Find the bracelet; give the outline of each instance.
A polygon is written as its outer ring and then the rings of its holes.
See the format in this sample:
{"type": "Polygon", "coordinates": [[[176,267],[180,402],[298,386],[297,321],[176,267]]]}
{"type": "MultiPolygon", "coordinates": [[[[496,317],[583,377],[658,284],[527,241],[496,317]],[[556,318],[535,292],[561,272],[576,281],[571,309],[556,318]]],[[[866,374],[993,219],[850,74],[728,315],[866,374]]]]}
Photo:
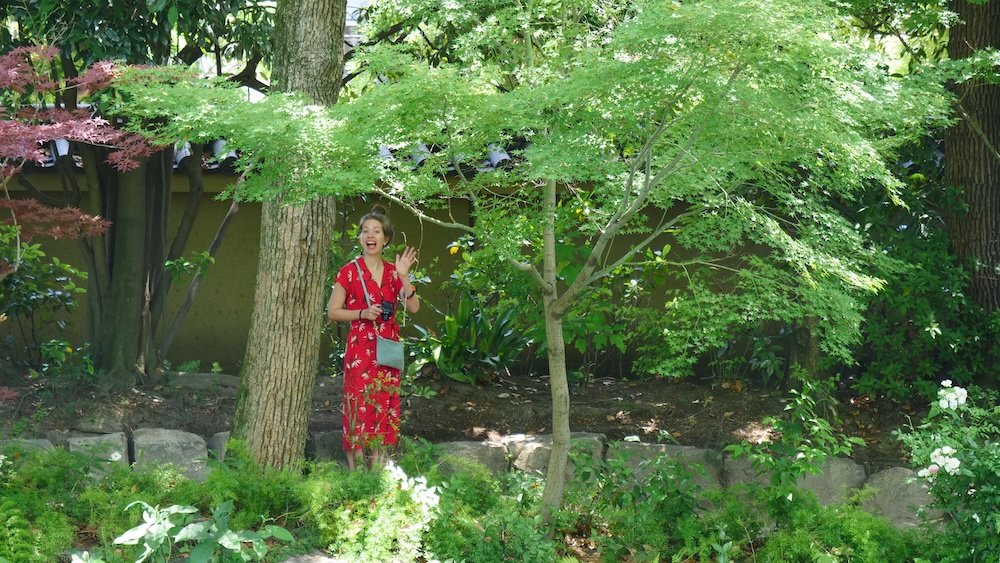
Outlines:
{"type": "Polygon", "coordinates": [[[415,296],[416,292],[416,288],[415,286],[411,286],[412,288],[412,290],[409,295],[406,296],[405,299],[410,299],[415,296]]]}
{"type": "Polygon", "coordinates": [[[358,319],[359,321],[363,319],[362,318],[363,309],[361,309],[360,311],[359,309],[358,319]]]}

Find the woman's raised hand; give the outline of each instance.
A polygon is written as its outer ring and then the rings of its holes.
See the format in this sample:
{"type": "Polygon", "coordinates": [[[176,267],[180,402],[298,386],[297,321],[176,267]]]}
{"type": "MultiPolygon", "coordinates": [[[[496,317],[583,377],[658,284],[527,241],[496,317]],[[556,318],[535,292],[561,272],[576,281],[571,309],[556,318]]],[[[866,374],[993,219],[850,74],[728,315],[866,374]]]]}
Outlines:
{"type": "Polygon", "coordinates": [[[417,262],[417,250],[413,247],[406,247],[401,255],[397,254],[395,258],[395,267],[397,276],[404,284],[408,282],[408,278],[411,267],[417,262]]]}

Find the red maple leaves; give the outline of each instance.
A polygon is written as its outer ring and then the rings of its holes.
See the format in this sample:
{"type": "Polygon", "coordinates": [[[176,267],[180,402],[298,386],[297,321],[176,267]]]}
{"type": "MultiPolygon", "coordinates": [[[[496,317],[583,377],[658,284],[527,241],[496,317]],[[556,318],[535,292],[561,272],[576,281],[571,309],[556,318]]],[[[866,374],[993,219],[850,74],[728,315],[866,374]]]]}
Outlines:
{"type": "MultiPolygon", "coordinates": [[[[143,160],[155,151],[141,136],[118,129],[104,119],[84,109],[74,110],[24,105],[12,113],[10,109],[0,109],[0,174],[0,181],[16,173],[25,162],[42,162],[48,158],[42,149],[44,143],[58,139],[98,145],[114,149],[108,156],[108,163],[121,172],[138,168],[143,160]]],[[[21,47],[0,56],[0,88],[20,94],[39,94],[56,90],[60,86],[38,71],[40,63],[48,62],[58,55],[58,50],[51,47],[21,47]]],[[[68,80],[63,88],[78,88],[82,93],[91,92],[107,87],[118,74],[119,66],[109,62],[98,62],[87,69],[81,76],[68,80]]]]}

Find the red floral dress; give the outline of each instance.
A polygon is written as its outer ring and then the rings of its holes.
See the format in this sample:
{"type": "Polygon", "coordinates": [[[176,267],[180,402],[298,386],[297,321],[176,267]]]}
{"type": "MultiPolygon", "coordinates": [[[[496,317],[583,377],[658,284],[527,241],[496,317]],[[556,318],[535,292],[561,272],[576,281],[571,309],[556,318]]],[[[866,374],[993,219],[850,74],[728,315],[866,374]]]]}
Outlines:
{"type": "MultiPolygon", "coordinates": [[[[397,445],[400,423],[400,373],[398,369],[378,365],[376,361],[376,335],[399,340],[399,327],[395,315],[388,321],[353,320],[347,338],[344,363],[343,424],[343,449],[348,450],[378,445],[397,445]]],[[[365,283],[372,300],[376,305],[384,301],[397,302],[402,284],[395,274],[395,265],[384,261],[381,285],[377,284],[361,257],[342,267],[337,276],[337,281],[346,291],[345,309],[360,310],[368,307],[361,283],[365,283]],[[363,274],[363,281],[359,278],[356,263],[363,274]]]]}

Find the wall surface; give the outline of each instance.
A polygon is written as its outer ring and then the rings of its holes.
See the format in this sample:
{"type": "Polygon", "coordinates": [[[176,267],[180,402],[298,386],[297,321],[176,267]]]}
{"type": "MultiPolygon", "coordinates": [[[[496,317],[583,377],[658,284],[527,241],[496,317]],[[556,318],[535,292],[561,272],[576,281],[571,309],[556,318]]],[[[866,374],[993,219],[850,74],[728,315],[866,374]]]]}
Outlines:
{"type": "MultiPolygon", "coordinates": [[[[227,373],[237,373],[243,357],[252,308],[259,242],[260,204],[244,203],[240,208],[217,254],[215,263],[201,283],[194,304],[186,318],[168,355],[168,359],[174,367],[191,360],[200,360],[202,369],[207,371],[213,362],[218,362],[227,373]]],[[[459,232],[430,224],[384,204],[394,224],[398,240],[419,247],[421,264],[429,264],[436,258],[435,279],[419,290],[423,296],[440,305],[440,272],[451,272],[460,258],[448,254],[447,245],[458,236],[459,232]]],[[[206,193],[185,253],[189,256],[207,249],[231,203],[213,199],[234,177],[223,175],[205,175],[206,193]]],[[[77,241],[39,240],[45,252],[79,268],[85,264],[77,241]]],[[[47,336],[63,338],[78,346],[85,342],[84,323],[86,294],[74,313],[67,318],[68,330],[64,332],[49,331],[47,336]]],[[[357,220],[371,209],[372,202],[356,199],[343,202],[339,213],[347,213],[337,230],[346,230],[354,237],[357,220]]],[[[183,211],[188,189],[186,175],[175,174],[171,210],[170,233],[172,237],[183,211]]],[[[58,192],[58,175],[48,172],[36,172],[29,179],[45,192],[58,192]]],[[[182,305],[188,282],[174,283],[168,303],[168,311],[175,311],[182,305]]],[[[436,324],[437,316],[430,307],[425,307],[413,320],[422,324],[436,324]]],[[[2,336],[13,335],[15,349],[21,346],[19,336],[10,323],[5,323],[2,336]]],[[[451,215],[456,221],[468,220],[468,212],[458,202],[451,215]]],[[[356,247],[346,250],[352,257],[360,252],[356,247]]],[[[316,315],[325,317],[325,311],[318,311],[316,315]]],[[[27,195],[22,191],[14,196],[27,195]]]]}

